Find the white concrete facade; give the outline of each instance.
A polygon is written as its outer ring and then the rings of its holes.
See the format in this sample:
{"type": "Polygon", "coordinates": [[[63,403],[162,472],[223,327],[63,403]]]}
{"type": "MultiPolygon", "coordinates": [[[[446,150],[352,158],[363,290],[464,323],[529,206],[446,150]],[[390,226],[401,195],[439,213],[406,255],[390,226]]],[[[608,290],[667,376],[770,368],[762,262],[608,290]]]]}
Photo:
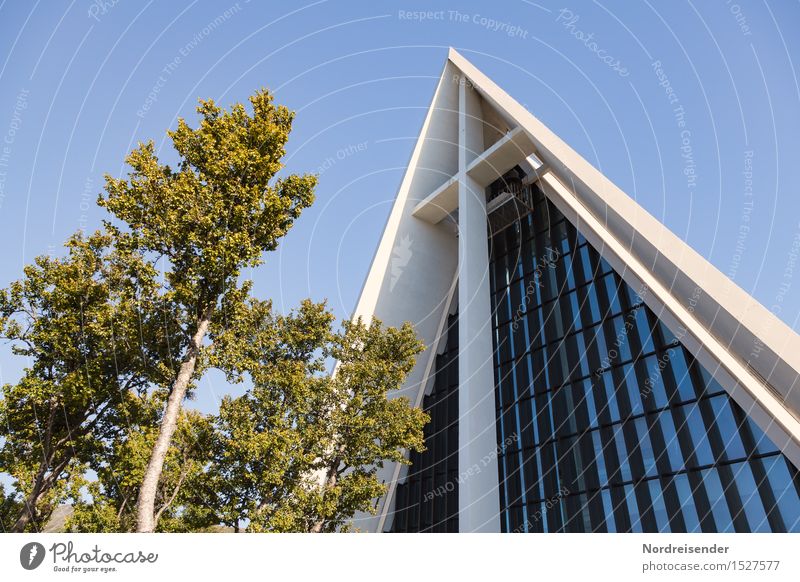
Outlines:
{"type": "Polygon", "coordinates": [[[467,166],[484,151],[483,124],[479,97],[465,77],[461,76],[459,83],[459,147],[458,212],[459,348],[458,371],[459,440],[458,457],[459,475],[464,477],[459,484],[459,530],[466,532],[500,532],[500,516],[496,446],[494,383],[490,285],[488,274],[488,248],[485,188],[467,173],[467,166]]]}
{"type": "MultiPolygon", "coordinates": [[[[516,165],[532,167],[531,180],[538,180],[544,193],[628,283],[636,289],[647,284],[646,303],[796,466],[800,467],[800,337],[655,219],[456,51],[451,49],[357,306],[354,316],[377,317],[390,326],[411,320],[427,347],[402,392],[418,405],[430,383],[433,366],[447,316],[457,295],[459,317],[459,526],[462,531],[500,531],[497,460],[482,462],[496,450],[494,387],[488,269],[485,187],[516,165]],[[409,248],[400,267],[393,263],[393,250],[409,248]],[[449,222],[457,213],[458,235],[449,222]],[[477,462],[480,471],[464,475],[477,462]]],[[[398,465],[381,471],[389,492],[379,503],[376,516],[359,516],[354,525],[364,531],[385,531],[391,527],[395,487],[406,475],[398,465]]]]}

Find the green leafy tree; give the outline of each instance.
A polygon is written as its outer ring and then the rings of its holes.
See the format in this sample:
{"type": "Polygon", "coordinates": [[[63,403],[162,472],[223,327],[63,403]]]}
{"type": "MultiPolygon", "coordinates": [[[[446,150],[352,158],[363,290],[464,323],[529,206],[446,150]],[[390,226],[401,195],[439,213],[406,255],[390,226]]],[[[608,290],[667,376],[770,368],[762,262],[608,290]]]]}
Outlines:
{"type": "Polygon", "coordinates": [[[273,317],[268,303],[255,302],[245,317],[217,342],[217,357],[225,359],[230,353],[229,374],[249,373],[253,382],[253,389],[237,399],[226,398],[221,405],[213,447],[213,460],[208,472],[207,493],[214,496],[219,521],[238,530],[245,523],[249,531],[332,531],[343,528],[356,511],[372,511],[374,500],[385,492],[385,486],[377,480],[377,471],[387,461],[407,463],[404,449],[423,450],[423,427],[429,418],[422,411],[412,408],[406,398],[392,398],[392,393],[401,387],[422,347],[410,325],[385,329],[377,319],[368,326],[359,321],[344,323],[341,333],[332,332],[333,318],[323,305],[304,302],[298,311],[286,317],[273,317]],[[326,357],[338,359],[336,374],[324,373],[326,357]]]}
{"type": "Polygon", "coordinates": [[[262,90],[250,98],[251,114],[239,103],[226,112],[210,101],[199,102],[200,126],[192,130],[183,119],[169,135],[180,160],[174,169],[156,158],[153,143],[142,144],[126,158],[131,170],[125,179],[106,178],[105,194],[97,201],[113,215],[104,233],[71,238],[64,259],[41,257],[25,270],[25,278],[0,293],[0,333],[29,364],[18,383],[3,386],[0,402],[0,471],[13,476],[13,490],[0,489],[0,516],[5,530],[41,530],[57,505],[71,500],[74,510],[66,525],[70,531],[209,531],[221,524],[237,531],[332,531],[343,528],[356,511],[369,511],[385,489],[376,472],[388,461],[406,462],[404,449],[423,450],[422,428],[428,417],[393,394],[404,382],[421,347],[410,325],[386,329],[379,323],[345,322],[340,331],[333,331],[334,318],[324,305],[306,301],[289,315],[274,314],[270,302],[250,298],[251,283],[241,280],[242,269],[259,265],[313,199],[315,176],[280,175],[293,114],[262,90]],[[216,417],[182,409],[200,377],[210,366],[223,370],[231,382],[250,382],[253,386],[240,398],[225,398],[216,417]],[[338,359],[336,372],[326,374],[326,364],[338,359]]]}
{"type": "Polygon", "coordinates": [[[164,275],[163,308],[181,332],[178,343],[172,346],[182,359],[175,373],[155,443],[140,488],[137,506],[137,531],[154,531],[157,522],[156,505],[158,486],[184,397],[203,372],[208,340],[225,328],[227,314],[237,311],[249,294],[249,284],[239,282],[241,269],[260,265],[264,251],[274,250],[304,208],[312,202],[316,177],[292,175],[278,177],[294,114],[284,107],[275,105],[270,92],[260,91],[251,97],[252,115],[239,103],[226,112],[209,100],[199,102],[200,126],[192,130],[182,118],[176,130],[168,132],[180,160],[176,169],[159,162],[152,143],[142,144],[126,158],[131,170],[126,180],[106,176],[106,194],[98,201],[123,224],[108,227],[114,230],[120,245],[146,254],[161,265],[164,275]]]}
{"type": "Polygon", "coordinates": [[[3,385],[0,403],[0,472],[11,474],[15,488],[4,506],[16,509],[16,514],[4,528],[13,531],[41,530],[56,506],[66,497],[69,478],[77,476],[126,425],[126,419],[143,391],[151,384],[167,379],[169,358],[158,347],[168,344],[169,327],[154,319],[151,301],[157,288],[153,267],[137,253],[113,247],[110,234],[98,232],[88,237],[77,234],[67,242],[65,258],[39,257],[25,269],[25,277],[0,292],[0,336],[12,343],[12,352],[30,361],[18,383],[3,385]],[[148,337],[151,341],[143,344],[141,337],[148,337]]]}
{"type": "Polygon", "coordinates": [[[384,328],[376,318],[368,325],[359,320],[343,322],[343,331],[332,340],[329,355],[338,361],[336,373],[329,378],[321,403],[320,423],[316,435],[318,444],[315,468],[322,473],[320,484],[299,497],[303,528],[313,532],[330,532],[343,527],[348,519],[358,511],[373,512],[375,499],[385,493],[385,485],[377,480],[377,472],[387,460],[407,464],[405,449],[424,451],[423,427],[430,418],[422,410],[412,407],[406,397],[389,398],[391,392],[400,389],[414,365],[416,356],[423,348],[410,324],[406,323],[399,328],[384,328]]]}
{"type": "Polygon", "coordinates": [[[253,385],[252,389],[239,398],[226,397],[221,403],[212,447],[214,460],[208,471],[206,493],[215,499],[219,522],[239,531],[243,524],[273,523],[277,516],[288,511],[290,498],[311,477],[317,444],[308,429],[314,427],[318,396],[324,390],[325,350],[331,338],[332,315],[320,304],[304,301],[296,311],[285,316],[274,314],[270,302],[252,300],[229,321],[229,327],[215,341],[214,362],[228,374],[229,381],[237,382],[247,377],[253,385]]]}
{"type": "MultiPolygon", "coordinates": [[[[136,527],[136,502],[139,490],[158,431],[158,420],[163,411],[165,394],[157,393],[143,400],[138,416],[116,440],[106,456],[92,467],[97,475],[96,480],[73,479],[71,483],[71,495],[73,502],[73,511],[64,528],[71,532],[133,532],[136,527]]],[[[182,410],[178,419],[178,425],[165,461],[156,495],[157,532],[183,532],[201,530],[215,524],[215,516],[194,492],[195,483],[204,476],[206,466],[210,460],[209,453],[213,425],[209,417],[192,410],[182,410]]]]}
{"type": "Polygon", "coordinates": [[[20,504],[17,499],[14,491],[7,493],[4,485],[0,482],[0,530],[4,531],[10,531],[12,526],[18,518],[20,511],[20,504]]]}

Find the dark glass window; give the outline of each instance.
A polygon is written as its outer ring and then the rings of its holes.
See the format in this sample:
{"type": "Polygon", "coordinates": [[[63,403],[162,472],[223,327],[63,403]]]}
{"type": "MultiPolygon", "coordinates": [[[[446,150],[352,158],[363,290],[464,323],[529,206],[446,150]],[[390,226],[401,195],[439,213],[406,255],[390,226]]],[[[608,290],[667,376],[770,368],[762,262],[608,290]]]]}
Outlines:
{"type": "Polygon", "coordinates": [[[437,356],[432,391],[423,399],[423,409],[430,415],[431,420],[424,429],[426,452],[411,454],[411,462],[405,482],[397,485],[396,492],[395,511],[391,528],[392,532],[458,532],[458,336],[457,315],[451,315],[448,320],[445,351],[437,356]]]}
{"type": "Polygon", "coordinates": [[[702,532],[727,531],[800,531],[800,481],[797,470],[680,342],[680,334],[672,333],[644,303],[648,290],[629,287],[535,186],[527,195],[534,211],[490,237],[490,271],[494,337],[498,443],[513,442],[513,447],[498,447],[503,530],[524,532],[587,531],[702,532]]]}

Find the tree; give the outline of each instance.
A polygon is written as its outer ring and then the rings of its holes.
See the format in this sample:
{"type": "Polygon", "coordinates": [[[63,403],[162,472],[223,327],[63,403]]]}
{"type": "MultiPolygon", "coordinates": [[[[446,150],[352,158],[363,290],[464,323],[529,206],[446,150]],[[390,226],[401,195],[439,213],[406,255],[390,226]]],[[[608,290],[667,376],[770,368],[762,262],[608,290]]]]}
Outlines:
{"type": "Polygon", "coordinates": [[[212,445],[213,461],[208,472],[207,495],[214,497],[219,521],[237,531],[246,523],[252,528],[259,524],[265,529],[274,530],[273,522],[286,511],[292,496],[312,475],[315,456],[315,435],[309,432],[315,418],[317,401],[325,381],[325,350],[331,338],[332,315],[320,304],[304,301],[297,310],[285,316],[274,314],[270,302],[253,299],[231,319],[225,332],[215,339],[213,359],[216,365],[227,372],[229,381],[237,382],[247,377],[254,387],[244,395],[234,399],[227,397],[221,403],[212,445]]]}
{"type": "MultiPolygon", "coordinates": [[[[218,415],[208,417],[192,411],[181,411],[176,432],[167,455],[157,494],[158,531],[209,531],[219,524],[237,531],[332,531],[343,527],[356,511],[371,511],[373,502],[386,491],[375,475],[385,460],[405,462],[404,448],[422,450],[422,428],[428,417],[403,398],[390,398],[405,380],[421,347],[410,326],[384,329],[376,319],[369,327],[359,323],[346,323],[339,334],[331,330],[336,320],[324,305],[306,301],[286,316],[274,313],[270,302],[250,298],[228,314],[226,329],[215,335],[206,363],[225,371],[230,382],[250,381],[253,387],[237,398],[224,397],[218,415]],[[335,377],[325,371],[332,356],[341,358],[335,377]]],[[[99,478],[96,482],[73,481],[75,510],[67,525],[70,531],[132,531],[136,519],[131,503],[143,477],[166,394],[157,393],[146,400],[124,434],[119,436],[108,457],[92,467],[99,478]],[[85,485],[90,495],[77,491],[85,485]]]]}
{"type": "Polygon", "coordinates": [[[210,101],[199,102],[200,126],[192,130],[183,119],[169,135],[180,160],[175,169],[158,161],[152,142],[141,144],[126,158],[131,170],[126,178],[106,177],[105,193],[97,201],[113,215],[102,233],[70,238],[64,258],[38,257],[19,282],[0,292],[0,336],[13,343],[13,352],[30,360],[19,382],[3,386],[0,402],[0,469],[14,478],[12,491],[0,490],[0,517],[4,529],[40,531],[57,505],[71,499],[75,508],[67,523],[71,531],[198,531],[222,524],[254,531],[334,531],[356,512],[372,510],[374,500],[385,491],[376,471],[387,461],[405,462],[404,449],[423,449],[422,428],[428,416],[391,394],[402,386],[421,347],[410,325],[384,329],[379,321],[344,323],[340,331],[333,331],[334,318],[324,305],[305,300],[295,312],[275,315],[270,302],[250,298],[251,282],[241,280],[242,269],[258,266],[314,198],[315,176],[278,175],[294,115],[263,90],[251,97],[252,115],[239,103],[226,112],[210,101]],[[209,366],[223,370],[231,382],[252,382],[244,396],[224,400],[216,417],[182,409],[199,379],[209,366]],[[327,374],[326,364],[338,359],[336,372],[327,374]]]}
{"type": "MultiPolygon", "coordinates": [[[[166,391],[160,391],[144,399],[137,415],[108,450],[108,454],[91,467],[98,477],[93,482],[79,477],[72,480],[70,493],[73,503],[73,512],[67,521],[65,529],[71,532],[133,532],[136,527],[136,502],[140,486],[158,431],[158,421],[163,411],[166,391]]],[[[196,411],[182,410],[179,415],[177,428],[171,444],[159,482],[156,499],[158,532],[184,532],[201,530],[216,524],[215,515],[194,491],[199,479],[203,478],[209,456],[212,425],[211,418],[196,411]]]]}
{"type": "Polygon", "coordinates": [[[0,482],[0,531],[10,531],[12,526],[16,521],[20,512],[20,502],[17,500],[14,492],[6,493],[6,487],[0,482]]]}
{"type": "Polygon", "coordinates": [[[274,250],[304,208],[311,204],[317,177],[292,175],[275,178],[283,166],[282,161],[294,114],[284,107],[274,105],[270,92],[260,91],[251,97],[252,115],[240,103],[225,112],[211,101],[201,101],[197,110],[201,118],[199,127],[192,130],[182,118],[176,130],[167,132],[181,161],[175,170],[158,162],[152,142],[142,144],[126,158],[131,170],[126,180],[106,176],[106,193],[98,202],[120,221],[122,226],[107,225],[116,235],[121,246],[146,254],[161,265],[164,273],[163,303],[172,321],[181,331],[176,349],[181,361],[171,385],[155,443],[140,487],[137,506],[137,532],[154,531],[157,521],[155,505],[159,481],[185,396],[205,368],[206,341],[225,328],[226,314],[237,311],[249,294],[250,284],[238,282],[242,268],[260,265],[264,251],[274,250]]]}
{"type": "Polygon", "coordinates": [[[410,325],[385,329],[377,319],[368,326],[359,321],[344,323],[341,333],[332,332],[333,317],[322,305],[305,301],[297,312],[284,317],[272,315],[269,303],[254,302],[245,316],[216,342],[218,359],[231,354],[228,370],[232,374],[249,373],[255,386],[237,399],[226,398],[220,407],[206,492],[217,500],[211,505],[218,509],[218,519],[238,531],[245,522],[249,531],[335,531],[358,511],[373,511],[373,501],[385,492],[385,486],[377,480],[377,471],[386,461],[407,462],[403,449],[423,450],[423,427],[429,418],[421,410],[412,408],[406,398],[392,398],[392,393],[401,387],[422,347],[410,325]],[[337,358],[338,367],[334,375],[324,373],[325,358],[337,358]]]}
{"type": "Polygon", "coordinates": [[[332,341],[329,355],[338,361],[336,373],[328,379],[321,403],[320,425],[316,435],[318,459],[314,465],[323,475],[319,486],[311,487],[307,494],[299,495],[304,529],[313,532],[335,531],[343,526],[346,520],[358,511],[373,512],[373,501],[385,492],[385,485],[377,480],[377,472],[387,460],[407,464],[404,449],[424,450],[423,428],[429,418],[422,410],[412,407],[406,397],[388,398],[391,392],[400,389],[415,363],[415,356],[424,349],[409,322],[398,328],[383,328],[376,318],[367,326],[359,319],[355,321],[344,321],[342,331],[332,341]]]}
{"type": "Polygon", "coordinates": [[[57,504],[66,497],[69,478],[75,478],[126,425],[128,415],[147,386],[166,380],[169,360],[160,348],[168,343],[169,328],[154,320],[151,300],[156,291],[155,271],[138,253],[114,247],[111,235],[99,232],[87,237],[77,233],[66,244],[67,252],[64,258],[39,257],[25,269],[25,277],[0,292],[0,337],[12,342],[12,352],[31,361],[17,384],[4,384],[0,401],[0,425],[4,433],[0,450],[0,471],[10,474],[14,480],[14,494],[3,504],[16,510],[12,523],[3,526],[13,531],[41,530],[57,504]]]}

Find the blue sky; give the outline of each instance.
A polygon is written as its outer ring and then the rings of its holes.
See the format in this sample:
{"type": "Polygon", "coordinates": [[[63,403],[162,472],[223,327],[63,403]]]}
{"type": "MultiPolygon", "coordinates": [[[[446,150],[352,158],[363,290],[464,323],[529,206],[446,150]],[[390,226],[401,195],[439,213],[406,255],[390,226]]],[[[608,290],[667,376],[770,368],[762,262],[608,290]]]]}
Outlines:
{"type": "MultiPolygon", "coordinates": [[[[796,330],[800,330],[800,280],[794,280],[800,233],[800,87],[795,63],[800,63],[800,2],[589,2],[374,2],[322,0],[310,3],[206,2],[63,1],[5,1],[0,4],[0,249],[0,286],[20,277],[23,265],[41,253],[58,253],[64,238],[79,228],[96,229],[104,215],[94,204],[105,174],[124,174],[124,157],[138,140],[154,139],[165,160],[172,158],[164,133],[181,115],[193,121],[196,98],[212,98],[224,105],[243,100],[260,86],[274,90],[277,100],[298,112],[286,162],[290,171],[320,173],[317,200],[262,268],[252,273],[258,295],[271,298],[285,311],[305,297],[326,298],[338,316],[347,318],[354,306],[449,47],[453,46],[689,244],[796,330]]],[[[196,405],[210,410],[227,386],[214,374],[200,384],[196,405]]],[[[1,348],[2,381],[14,381],[23,364],[1,348]]]]}

